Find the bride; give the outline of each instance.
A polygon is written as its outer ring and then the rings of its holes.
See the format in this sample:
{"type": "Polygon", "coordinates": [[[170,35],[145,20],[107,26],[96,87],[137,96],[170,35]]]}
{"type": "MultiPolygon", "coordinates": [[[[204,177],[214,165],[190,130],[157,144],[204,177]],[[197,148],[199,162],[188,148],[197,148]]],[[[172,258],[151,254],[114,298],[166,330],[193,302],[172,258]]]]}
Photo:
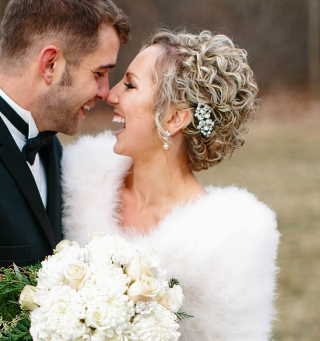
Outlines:
{"type": "Polygon", "coordinates": [[[273,303],[277,268],[275,262],[279,235],[276,228],[275,214],[252,194],[237,187],[203,187],[197,180],[193,173],[216,165],[244,143],[241,134],[244,124],[255,108],[257,86],[246,58],[246,51],[235,47],[228,37],[204,31],[197,35],[159,31],[133,60],[123,78],[110,92],[108,102],[114,107],[113,120],[122,127],[117,133],[106,132],[94,137],[84,136],[75,144],[66,148],[63,165],[64,199],[64,237],[85,244],[93,234],[104,232],[121,235],[135,243],[156,249],[170,275],[179,279],[184,287],[185,301],[182,309],[195,317],[181,323],[182,341],[264,341],[269,339],[274,315],[273,303]]]}

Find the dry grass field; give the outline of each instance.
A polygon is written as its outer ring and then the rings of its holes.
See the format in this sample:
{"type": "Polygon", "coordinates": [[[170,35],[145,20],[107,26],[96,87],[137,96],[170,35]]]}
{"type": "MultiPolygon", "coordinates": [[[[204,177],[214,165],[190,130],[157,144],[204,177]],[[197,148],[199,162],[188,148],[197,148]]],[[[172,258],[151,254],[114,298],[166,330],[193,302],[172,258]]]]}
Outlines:
{"type": "MultiPolygon", "coordinates": [[[[287,110],[287,114],[282,112],[281,119],[277,115],[278,111],[282,110],[279,101],[276,112],[272,106],[268,108],[268,101],[263,105],[261,117],[268,117],[267,121],[260,119],[250,123],[245,146],[234,154],[232,158],[225,161],[208,171],[200,174],[200,179],[204,184],[225,185],[235,185],[243,187],[256,194],[258,198],[268,204],[277,212],[279,227],[282,235],[278,263],[280,268],[277,303],[278,317],[274,329],[274,341],[320,341],[320,335],[320,190],[320,106],[312,108],[313,114],[306,115],[306,111],[297,111],[305,113],[303,118],[292,112],[292,117],[286,101],[282,101],[283,108],[287,110]]],[[[82,133],[91,131],[98,126],[100,130],[107,126],[110,116],[104,114],[88,120],[84,126],[82,133]]],[[[67,143],[71,140],[63,139],[67,143]]]]}
{"type": "Polygon", "coordinates": [[[274,341],[320,341],[320,335],[320,198],[320,120],[314,119],[294,123],[282,122],[256,122],[251,125],[246,145],[229,160],[225,160],[222,164],[200,176],[204,184],[212,183],[218,185],[228,185],[232,184],[245,187],[256,194],[259,199],[265,202],[277,212],[279,227],[282,235],[278,263],[280,268],[277,304],[278,316],[274,330],[274,341]]]}

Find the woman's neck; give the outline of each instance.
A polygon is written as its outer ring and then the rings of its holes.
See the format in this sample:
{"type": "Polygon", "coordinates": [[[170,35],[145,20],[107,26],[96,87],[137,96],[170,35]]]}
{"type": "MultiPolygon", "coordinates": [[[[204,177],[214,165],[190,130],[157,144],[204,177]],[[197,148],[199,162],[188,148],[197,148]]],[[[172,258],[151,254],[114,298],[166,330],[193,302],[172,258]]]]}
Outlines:
{"type": "Polygon", "coordinates": [[[148,159],[140,160],[135,160],[125,182],[125,188],[135,200],[139,209],[143,209],[153,207],[160,207],[171,206],[180,202],[185,202],[191,200],[204,192],[203,188],[199,183],[188,166],[186,160],[168,155],[161,151],[161,152],[148,159]]]}

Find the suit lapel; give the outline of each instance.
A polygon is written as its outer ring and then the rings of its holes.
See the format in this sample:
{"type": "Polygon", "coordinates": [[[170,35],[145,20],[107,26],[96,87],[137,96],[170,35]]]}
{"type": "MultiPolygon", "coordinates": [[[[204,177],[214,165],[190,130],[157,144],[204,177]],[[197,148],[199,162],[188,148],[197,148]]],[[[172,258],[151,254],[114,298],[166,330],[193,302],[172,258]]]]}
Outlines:
{"type": "Polygon", "coordinates": [[[0,118],[0,159],[3,163],[14,179],[18,188],[25,199],[32,212],[38,221],[46,236],[52,248],[55,248],[55,237],[49,220],[44,207],[42,201],[32,174],[20,151],[3,121],[0,118]]]}
{"type": "Polygon", "coordinates": [[[61,184],[60,177],[61,179],[59,150],[58,148],[59,142],[55,136],[49,146],[40,153],[46,169],[47,181],[47,194],[48,192],[47,201],[47,212],[52,226],[55,232],[57,242],[62,239],[61,228],[61,211],[62,207],[61,196],[61,184]]]}

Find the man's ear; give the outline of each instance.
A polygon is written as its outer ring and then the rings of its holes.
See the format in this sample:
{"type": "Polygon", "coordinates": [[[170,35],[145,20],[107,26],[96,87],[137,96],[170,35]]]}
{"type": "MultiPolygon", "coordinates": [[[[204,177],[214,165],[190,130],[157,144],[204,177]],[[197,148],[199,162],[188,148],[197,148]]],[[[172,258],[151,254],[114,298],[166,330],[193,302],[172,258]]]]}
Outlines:
{"type": "Polygon", "coordinates": [[[42,49],[39,55],[39,57],[38,66],[40,75],[48,86],[49,85],[51,84],[53,80],[56,67],[56,65],[58,58],[61,54],[60,49],[57,47],[53,45],[49,45],[42,49]]]}
{"type": "Polygon", "coordinates": [[[169,132],[173,135],[174,135],[182,130],[188,126],[191,121],[192,117],[192,109],[188,108],[184,109],[179,109],[175,107],[172,107],[170,111],[168,112],[166,117],[165,120],[165,125],[164,125],[169,132]]]}

